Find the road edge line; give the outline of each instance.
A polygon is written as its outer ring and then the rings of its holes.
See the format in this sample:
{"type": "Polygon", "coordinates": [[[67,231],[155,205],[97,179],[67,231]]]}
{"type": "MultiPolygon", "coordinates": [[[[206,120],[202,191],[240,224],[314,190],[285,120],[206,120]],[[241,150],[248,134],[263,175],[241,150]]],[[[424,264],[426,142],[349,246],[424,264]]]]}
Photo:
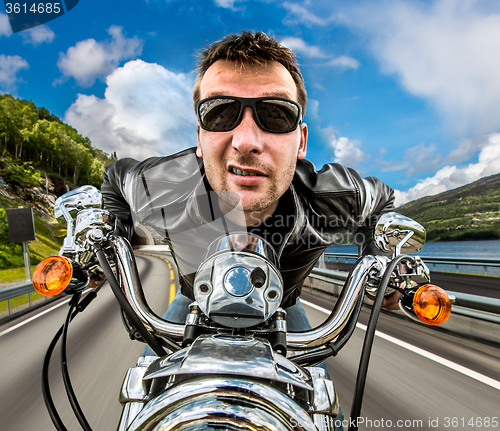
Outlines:
{"type": "MultiPolygon", "coordinates": [[[[375,335],[379,337],[433,361],[467,376],[496,389],[500,391],[500,381],[498,381],[468,368],[430,352],[413,345],[377,330],[376,330],[375,335]]],[[[300,302],[330,316],[331,311],[305,300],[300,299],[300,302]]],[[[357,323],[356,326],[366,332],[367,327],[361,323],[357,323]]]]}
{"type": "Polygon", "coordinates": [[[48,309],[44,310],[44,311],[33,316],[7,329],[1,332],[0,333],[0,337],[7,334],[20,327],[26,324],[47,313],[54,310],[59,307],[63,305],[68,303],[72,298],[70,297],[65,300],[48,309]]]}

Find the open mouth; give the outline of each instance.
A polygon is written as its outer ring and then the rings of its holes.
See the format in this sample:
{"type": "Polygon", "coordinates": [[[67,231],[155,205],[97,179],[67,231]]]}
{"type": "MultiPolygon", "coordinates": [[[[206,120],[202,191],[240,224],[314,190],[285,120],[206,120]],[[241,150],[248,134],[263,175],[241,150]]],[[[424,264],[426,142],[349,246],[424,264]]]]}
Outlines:
{"type": "Polygon", "coordinates": [[[234,167],[230,169],[230,173],[231,172],[234,174],[242,176],[262,176],[262,174],[251,172],[245,171],[234,167]]]}

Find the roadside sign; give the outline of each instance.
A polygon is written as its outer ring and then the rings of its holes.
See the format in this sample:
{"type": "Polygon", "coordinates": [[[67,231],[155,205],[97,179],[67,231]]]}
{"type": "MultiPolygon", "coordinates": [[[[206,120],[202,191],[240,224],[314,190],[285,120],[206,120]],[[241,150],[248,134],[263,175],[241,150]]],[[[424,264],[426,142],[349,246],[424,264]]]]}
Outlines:
{"type": "Polygon", "coordinates": [[[9,231],[10,240],[13,242],[35,241],[35,231],[33,213],[32,208],[18,208],[16,209],[6,209],[9,231]]]}

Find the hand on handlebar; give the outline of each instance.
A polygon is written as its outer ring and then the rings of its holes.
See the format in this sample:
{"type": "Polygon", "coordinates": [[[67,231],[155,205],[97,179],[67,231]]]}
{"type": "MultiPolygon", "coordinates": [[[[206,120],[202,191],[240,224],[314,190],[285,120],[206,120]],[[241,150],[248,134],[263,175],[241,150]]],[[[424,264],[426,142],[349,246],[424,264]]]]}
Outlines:
{"type": "Polygon", "coordinates": [[[89,277],[90,279],[88,284],[87,287],[92,289],[96,289],[101,286],[101,285],[106,279],[103,273],[97,272],[89,271],[89,277]]]}
{"type": "MultiPolygon", "coordinates": [[[[398,303],[401,292],[396,290],[389,295],[384,297],[383,301],[381,306],[387,310],[399,310],[399,303],[398,303]]],[[[401,263],[398,266],[399,275],[407,273],[407,266],[401,263]]],[[[399,287],[401,289],[405,289],[406,283],[404,280],[399,287]]],[[[375,298],[373,295],[367,294],[367,297],[373,301],[375,298]]]]}
{"type": "MultiPolygon", "coordinates": [[[[399,310],[399,306],[398,301],[401,294],[399,291],[394,291],[393,293],[385,297],[384,298],[381,306],[387,310],[399,310]]],[[[372,295],[367,293],[366,295],[369,299],[373,301],[375,300],[375,296],[372,295]]],[[[404,282],[401,287],[404,288],[404,282]]]]}
{"type": "MultiPolygon", "coordinates": [[[[392,294],[384,298],[382,302],[382,308],[384,308],[388,310],[399,310],[399,303],[398,305],[399,298],[401,294],[399,291],[394,291],[392,294]]],[[[401,287],[404,288],[403,283],[401,287]]]]}

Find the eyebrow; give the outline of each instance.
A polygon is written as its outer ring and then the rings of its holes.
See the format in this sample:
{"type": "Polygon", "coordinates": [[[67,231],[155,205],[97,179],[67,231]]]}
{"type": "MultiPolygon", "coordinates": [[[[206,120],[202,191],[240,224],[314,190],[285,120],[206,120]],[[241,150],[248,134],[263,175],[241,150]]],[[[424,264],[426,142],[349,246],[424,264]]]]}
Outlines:
{"type": "Polygon", "coordinates": [[[278,97],[287,98],[292,100],[291,95],[285,92],[277,91],[278,92],[274,92],[264,93],[262,97],[278,97]]]}
{"type": "MultiPolygon", "coordinates": [[[[266,92],[259,96],[257,97],[279,97],[288,99],[293,100],[293,99],[288,93],[284,92],[276,91],[278,92],[266,92]]],[[[205,98],[221,96],[228,97],[237,97],[239,96],[234,96],[230,94],[221,93],[217,92],[208,92],[208,93],[205,97],[205,98]]]]}

